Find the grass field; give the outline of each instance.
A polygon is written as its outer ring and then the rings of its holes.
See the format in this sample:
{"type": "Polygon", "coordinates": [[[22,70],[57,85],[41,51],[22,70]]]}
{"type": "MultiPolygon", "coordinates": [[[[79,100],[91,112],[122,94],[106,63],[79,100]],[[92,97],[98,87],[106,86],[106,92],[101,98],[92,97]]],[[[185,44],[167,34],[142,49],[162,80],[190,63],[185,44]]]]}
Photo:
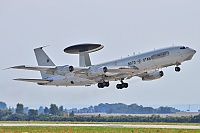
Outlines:
{"type": "Polygon", "coordinates": [[[6,123],[10,124],[8,123],[17,124],[122,124],[137,125],[185,125],[196,126],[200,126],[200,123],[174,123],[158,122],[74,122],[58,121],[0,121],[0,124],[6,123]]]}
{"type": "Polygon", "coordinates": [[[77,127],[55,126],[13,126],[15,127],[9,126],[1,126],[1,124],[118,124],[141,125],[176,125],[195,126],[200,126],[200,123],[162,123],[154,122],[156,123],[134,122],[55,122],[37,121],[0,121],[0,133],[41,133],[52,133],[50,132],[57,133],[104,133],[200,133],[200,129],[193,130],[191,129],[167,129],[139,128],[133,128],[113,127],[87,127],[85,126],[81,127],[77,127]]]}
{"type": "Polygon", "coordinates": [[[50,132],[57,133],[200,133],[200,130],[179,129],[153,129],[133,128],[122,128],[104,127],[34,127],[30,126],[32,127],[0,127],[0,133],[37,133],[52,133],[50,132]]]}

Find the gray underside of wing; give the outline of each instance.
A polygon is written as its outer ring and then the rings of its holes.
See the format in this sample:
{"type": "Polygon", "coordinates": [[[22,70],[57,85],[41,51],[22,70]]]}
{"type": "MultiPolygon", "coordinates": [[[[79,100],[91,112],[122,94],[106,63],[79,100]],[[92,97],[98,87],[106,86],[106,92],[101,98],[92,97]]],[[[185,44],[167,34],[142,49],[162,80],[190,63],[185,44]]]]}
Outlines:
{"type": "Polygon", "coordinates": [[[90,79],[88,80],[93,80],[97,82],[101,82],[102,80],[102,76],[105,76],[104,79],[109,81],[113,81],[123,79],[129,79],[133,77],[133,72],[140,70],[138,68],[134,66],[130,67],[126,66],[109,66],[106,68],[108,68],[107,72],[103,74],[97,75],[99,74],[95,75],[89,75],[87,74],[88,68],[86,69],[75,70],[75,72],[73,72],[77,75],[76,76],[83,78],[90,79]]]}
{"type": "Polygon", "coordinates": [[[54,80],[50,80],[38,79],[30,79],[18,78],[19,79],[14,79],[12,80],[21,81],[27,82],[40,83],[48,83],[54,80]]]}
{"type": "Polygon", "coordinates": [[[21,66],[17,66],[11,67],[10,68],[18,69],[31,70],[40,71],[44,71],[55,70],[56,67],[54,66],[40,66],[34,67],[22,65],[21,66]]]}

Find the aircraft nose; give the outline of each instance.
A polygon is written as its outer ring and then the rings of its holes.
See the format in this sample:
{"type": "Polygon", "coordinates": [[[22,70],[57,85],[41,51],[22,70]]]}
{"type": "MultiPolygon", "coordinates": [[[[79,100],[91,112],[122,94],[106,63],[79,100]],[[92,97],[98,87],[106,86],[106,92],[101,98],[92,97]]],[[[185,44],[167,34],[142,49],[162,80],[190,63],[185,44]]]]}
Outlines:
{"type": "Polygon", "coordinates": [[[196,50],[192,49],[190,49],[191,54],[194,55],[196,52],[196,50]]]}
{"type": "Polygon", "coordinates": [[[196,52],[196,50],[192,50],[193,54],[197,53],[196,52]]]}

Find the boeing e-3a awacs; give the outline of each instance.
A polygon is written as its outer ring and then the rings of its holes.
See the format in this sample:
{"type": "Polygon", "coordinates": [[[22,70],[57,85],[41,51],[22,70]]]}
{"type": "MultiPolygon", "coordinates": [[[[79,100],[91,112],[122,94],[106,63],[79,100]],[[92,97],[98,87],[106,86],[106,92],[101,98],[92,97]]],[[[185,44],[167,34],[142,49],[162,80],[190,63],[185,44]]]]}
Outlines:
{"type": "Polygon", "coordinates": [[[34,49],[35,55],[39,66],[34,67],[32,66],[27,66],[23,65],[11,67],[11,68],[20,69],[33,70],[41,72],[42,79],[29,79],[19,78],[13,80],[21,81],[32,82],[36,83],[40,85],[65,86],[89,86],[96,83],[99,88],[109,87],[111,81],[117,81],[121,83],[116,85],[117,89],[127,88],[129,83],[124,83],[124,79],[129,79],[135,76],[141,77],[143,81],[155,80],[160,78],[164,75],[163,71],[159,70],[160,69],[166,67],[175,65],[175,71],[179,73],[181,63],[185,61],[191,60],[196,52],[195,50],[188,47],[182,46],[173,46],[156,50],[119,59],[95,65],[91,64],[89,53],[102,49],[104,45],[98,44],[79,44],[75,45],[65,48],[64,52],[72,54],[79,54],[79,67],[75,67],[71,65],[56,66],[43,50],[43,47],[38,48],[34,49]]]}

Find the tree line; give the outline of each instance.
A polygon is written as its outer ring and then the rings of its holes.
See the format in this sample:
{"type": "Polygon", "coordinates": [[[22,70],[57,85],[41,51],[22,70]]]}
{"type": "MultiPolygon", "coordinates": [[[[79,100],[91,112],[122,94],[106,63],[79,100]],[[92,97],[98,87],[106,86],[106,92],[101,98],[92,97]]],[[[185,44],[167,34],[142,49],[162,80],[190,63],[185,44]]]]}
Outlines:
{"type": "Polygon", "coordinates": [[[142,105],[134,104],[128,105],[121,103],[110,104],[106,103],[104,104],[102,103],[97,106],[94,106],[94,112],[97,113],[101,112],[102,113],[106,113],[110,114],[114,113],[125,114],[162,114],[173,113],[180,112],[180,110],[170,107],[162,107],[162,106],[156,109],[151,107],[143,107],[142,105]]]}
{"type": "Polygon", "coordinates": [[[100,104],[97,106],[91,106],[87,108],[83,108],[82,110],[73,109],[68,112],[69,110],[64,109],[63,106],[58,107],[56,104],[51,104],[49,108],[45,107],[42,112],[41,108],[40,106],[39,110],[35,109],[29,109],[27,113],[24,109],[23,104],[18,103],[15,110],[14,110],[10,108],[8,109],[5,105],[7,104],[3,104],[4,106],[0,110],[0,120],[3,121],[62,121],[83,122],[179,122],[196,123],[200,123],[200,114],[196,116],[191,116],[173,117],[169,116],[165,117],[161,117],[160,115],[145,116],[137,116],[127,115],[115,116],[109,115],[111,116],[101,116],[100,114],[95,116],[84,116],[74,115],[80,111],[83,112],[83,110],[89,112],[93,111],[98,114],[99,113],[131,113],[139,113],[137,114],[147,113],[146,109],[147,110],[153,114],[154,113],[172,113],[179,110],[169,107],[161,107],[157,109],[154,109],[150,107],[144,107],[140,105],[140,106],[136,104],[127,105],[119,103],[115,104],[100,104]]]}
{"type": "MultiPolygon", "coordinates": [[[[75,113],[96,113],[119,114],[164,114],[180,112],[180,110],[170,107],[162,107],[162,106],[158,108],[146,107],[141,106],[143,105],[133,104],[128,105],[121,103],[117,103],[111,104],[105,103],[100,103],[99,105],[95,106],[83,107],[85,108],[77,109],[78,108],[67,109],[62,106],[58,107],[56,104],[52,104],[51,103],[50,108],[46,107],[39,107],[38,112],[38,114],[48,114],[57,115],[61,112],[62,115],[64,112],[69,113],[73,111],[75,113]]],[[[23,104],[20,104],[18,103],[15,110],[13,107],[12,110],[15,114],[15,112],[23,114],[22,113],[28,114],[29,110],[28,107],[23,107],[23,104]]],[[[7,109],[7,107],[5,103],[1,102],[0,103],[0,109],[7,109]]]]}
{"type": "Polygon", "coordinates": [[[67,116],[54,115],[48,114],[39,114],[38,115],[37,110],[29,110],[29,113],[27,114],[12,113],[12,111],[10,110],[4,110],[0,109],[0,120],[3,121],[58,121],[77,122],[167,122],[172,123],[170,122],[179,123],[200,123],[200,114],[196,116],[191,116],[173,117],[170,116],[164,117],[159,116],[161,115],[143,116],[122,115],[120,116],[101,116],[100,114],[95,116],[78,116],[74,115],[73,111],[67,116]]]}

